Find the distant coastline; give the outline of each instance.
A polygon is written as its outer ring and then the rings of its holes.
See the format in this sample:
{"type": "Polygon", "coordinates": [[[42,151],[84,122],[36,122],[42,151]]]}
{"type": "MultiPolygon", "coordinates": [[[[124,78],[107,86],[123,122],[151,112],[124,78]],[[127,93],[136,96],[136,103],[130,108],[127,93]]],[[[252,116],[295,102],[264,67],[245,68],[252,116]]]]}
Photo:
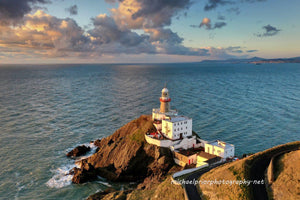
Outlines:
{"type": "Polygon", "coordinates": [[[284,58],[280,58],[268,59],[257,57],[252,57],[254,58],[244,59],[236,59],[218,60],[204,60],[200,63],[233,63],[237,64],[242,63],[259,64],[268,63],[300,63],[300,57],[284,58]]]}

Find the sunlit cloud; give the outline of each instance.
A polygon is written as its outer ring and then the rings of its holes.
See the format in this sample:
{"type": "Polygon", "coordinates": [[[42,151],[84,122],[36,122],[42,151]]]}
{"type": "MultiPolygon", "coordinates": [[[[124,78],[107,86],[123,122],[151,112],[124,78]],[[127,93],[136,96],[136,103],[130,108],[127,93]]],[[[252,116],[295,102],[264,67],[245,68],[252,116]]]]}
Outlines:
{"type": "Polygon", "coordinates": [[[191,25],[191,27],[196,28],[200,28],[204,27],[207,29],[205,30],[210,30],[219,29],[225,26],[226,26],[226,22],[220,21],[222,22],[216,22],[213,26],[210,19],[208,18],[203,18],[202,22],[198,25],[200,26],[195,25],[191,25]]]}
{"type": "Polygon", "coordinates": [[[72,5],[74,6],[69,6],[71,7],[64,9],[71,15],[77,15],[78,13],[78,9],[77,5],[72,5]]]}
{"type": "MultiPolygon", "coordinates": [[[[157,56],[189,56],[194,59],[212,58],[219,59],[230,58],[238,56],[244,56],[248,53],[252,53],[257,50],[248,50],[239,46],[219,47],[204,47],[192,48],[186,45],[184,37],[175,31],[172,26],[173,20],[178,20],[178,16],[184,16],[185,14],[195,2],[190,0],[155,0],[151,1],[147,0],[105,0],[115,7],[106,14],[100,14],[91,18],[89,26],[80,26],[75,19],[69,18],[69,15],[78,15],[78,6],[74,5],[62,10],[68,12],[67,17],[57,17],[47,13],[45,10],[37,9],[37,7],[55,1],[43,0],[26,0],[22,1],[12,0],[6,3],[0,2],[0,15],[1,19],[0,28],[0,44],[1,56],[8,57],[15,55],[19,58],[27,59],[37,57],[42,59],[53,58],[65,59],[72,58],[87,59],[92,59],[96,60],[101,57],[110,58],[115,58],[119,55],[126,55],[131,56],[140,55],[157,56]]],[[[216,32],[227,25],[227,17],[219,14],[215,22],[207,17],[203,18],[199,25],[190,25],[195,28],[199,28],[208,30],[216,30],[209,33],[216,32]]],[[[221,6],[234,4],[234,1],[220,0],[209,0],[206,5],[206,10],[213,10],[221,6]]],[[[257,34],[260,37],[276,35],[280,30],[270,25],[262,27],[266,32],[257,34]]]]}

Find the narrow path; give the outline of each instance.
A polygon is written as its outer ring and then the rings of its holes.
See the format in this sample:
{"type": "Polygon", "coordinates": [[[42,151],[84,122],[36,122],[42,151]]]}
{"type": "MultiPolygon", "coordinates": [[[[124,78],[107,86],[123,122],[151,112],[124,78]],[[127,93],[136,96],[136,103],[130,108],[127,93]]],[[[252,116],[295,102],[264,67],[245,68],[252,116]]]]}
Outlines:
{"type": "MultiPolygon", "coordinates": [[[[268,157],[263,160],[258,161],[254,163],[253,164],[250,170],[250,174],[251,180],[265,180],[265,178],[264,174],[271,160],[272,156],[268,157]]],[[[258,200],[268,200],[268,195],[266,189],[266,185],[264,184],[251,184],[251,186],[250,186],[253,193],[253,199],[258,200]]]]}
{"type": "MultiPolygon", "coordinates": [[[[279,152],[274,155],[269,156],[264,159],[265,160],[260,160],[256,162],[254,162],[250,171],[250,174],[251,180],[265,180],[265,171],[269,165],[272,158],[272,157],[281,155],[298,149],[299,148],[292,148],[288,150],[283,150],[279,152]]],[[[251,188],[253,195],[253,199],[258,200],[268,200],[268,194],[266,190],[266,185],[264,184],[252,184],[251,187],[253,188],[251,188]]]]}
{"type": "MultiPolygon", "coordinates": [[[[191,200],[201,200],[200,194],[198,193],[197,186],[193,184],[187,184],[185,185],[185,189],[188,199],[191,200]]],[[[205,168],[194,173],[189,176],[184,180],[187,181],[191,181],[193,182],[198,181],[199,177],[203,174],[209,171],[214,168],[224,164],[225,163],[221,163],[219,164],[205,168]]]]}

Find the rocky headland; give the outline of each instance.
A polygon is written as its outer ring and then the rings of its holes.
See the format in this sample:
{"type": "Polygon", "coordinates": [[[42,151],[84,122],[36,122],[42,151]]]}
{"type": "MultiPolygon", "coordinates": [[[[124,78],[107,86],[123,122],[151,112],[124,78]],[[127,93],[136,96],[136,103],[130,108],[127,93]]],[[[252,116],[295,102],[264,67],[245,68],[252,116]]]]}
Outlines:
{"type": "MultiPolygon", "coordinates": [[[[125,182],[136,182],[138,187],[128,190],[120,191],[110,188],[92,195],[87,198],[90,200],[107,199],[111,200],[122,199],[132,200],[143,199],[155,199],[160,200],[179,199],[184,199],[184,189],[180,186],[171,184],[171,175],[182,168],[174,164],[172,152],[167,148],[162,148],[146,143],[144,136],[147,131],[156,131],[152,123],[151,116],[143,115],[132,121],[122,127],[109,136],[93,142],[97,149],[95,153],[89,157],[81,160],[77,163],[80,167],[71,169],[70,174],[74,174],[72,182],[78,184],[95,180],[100,176],[110,181],[125,182]]],[[[274,166],[275,181],[272,185],[267,183],[267,192],[264,183],[257,188],[255,185],[221,184],[222,185],[199,185],[202,198],[219,199],[255,199],[262,192],[270,198],[277,197],[281,194],[282,183],[287,184],[290,180],[286,176],[291,176],[291,172],[297,169],[289,160],[295,163],[299,162],[299,151],[291,153],[289,159],[279,157],[274,166]],[[289,164],[282,164],[283,161],[289,164]]],[[[297,141],[275,147],[252,155],[235,162],[225,164],[214,169],[202,175],[200,180],[233,180],[237,181],[246,180],[260,180],[267,182],[268,175],[265,172],[272,158],[282,152],[288,152],[300,149],[300,141],[297,141]]],[[[69,152],[69,156],[74,157],[80,155],[89,150],[87,147],[80,146],[69,152]]],[[[293,195],[296,199],[300,196],[293,191],[293,195]]]]}
{"type": "MultiPolygon", "coordinates": [[[[72,181],[73,183],[78,184],[96,180],[98,175],[111,181],[126,182],[134,181],[138,183],[137,188],[141,190],[153,188],[153,183],[161,183],[166,179],[169,172],[174,172],[182,169],[174,164],[172,152],[167,148],[161,148],[154,145],[148,144],[145,140],[144,136],[146,132],[156,130],[152,123],[151,116],[143,115],[132,121],[122,127],[109,136],[100,140],[97,140],[93,143],[98,147],[95,153],[91,156],[82,160],[78,161],[80,168],[73,168],[70,173],[74,175],[72,181]]],[[[99,194],[99,199],[108,194],[108,192],[99,194]]],[[[122,192],[122,196],[127,195],[131,192],[122,192]]],[[[98,195],[89,197],[96,200],[98,195]]],[[[182,190],[180,186],[175,186],[180,188],[182,190]]]]}

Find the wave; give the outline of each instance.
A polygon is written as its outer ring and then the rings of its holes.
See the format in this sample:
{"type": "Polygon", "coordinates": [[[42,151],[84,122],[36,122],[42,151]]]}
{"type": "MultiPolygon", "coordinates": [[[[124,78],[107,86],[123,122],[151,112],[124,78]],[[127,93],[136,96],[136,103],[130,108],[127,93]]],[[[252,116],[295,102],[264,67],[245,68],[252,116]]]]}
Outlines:
{"type": "Polygon", "coordinates": [[[70,164],[64,165],[60,167],[55,170],[51,170],[52,173],[54,173],[54,175],[46,184],[48,187],[53,188],[61,188],[71,185],[73,176],[69,174],[69,171],[75,167],[79,168],[80,166],[78,161],[87,158],[95,153],[97,146],[96,146],[92,143],[85,143],[82,145],[89,146],[91,149],[91,151],[87,154],[84,156],[79,157],[74,163],[75,164],[70,164]]]}
{"type": "Polygon", "coordinates": [[[72,181],[73,175],[69,175],[69,171],[77,165],[74,164],[70,164],[72,165],[67,165],[60,167],[59,168],[55,170],[50,170],[55,174],[46,184],[47,186],[51,188],[61,188],[65,187],[69,185],[71,185],[72,181]]]}

